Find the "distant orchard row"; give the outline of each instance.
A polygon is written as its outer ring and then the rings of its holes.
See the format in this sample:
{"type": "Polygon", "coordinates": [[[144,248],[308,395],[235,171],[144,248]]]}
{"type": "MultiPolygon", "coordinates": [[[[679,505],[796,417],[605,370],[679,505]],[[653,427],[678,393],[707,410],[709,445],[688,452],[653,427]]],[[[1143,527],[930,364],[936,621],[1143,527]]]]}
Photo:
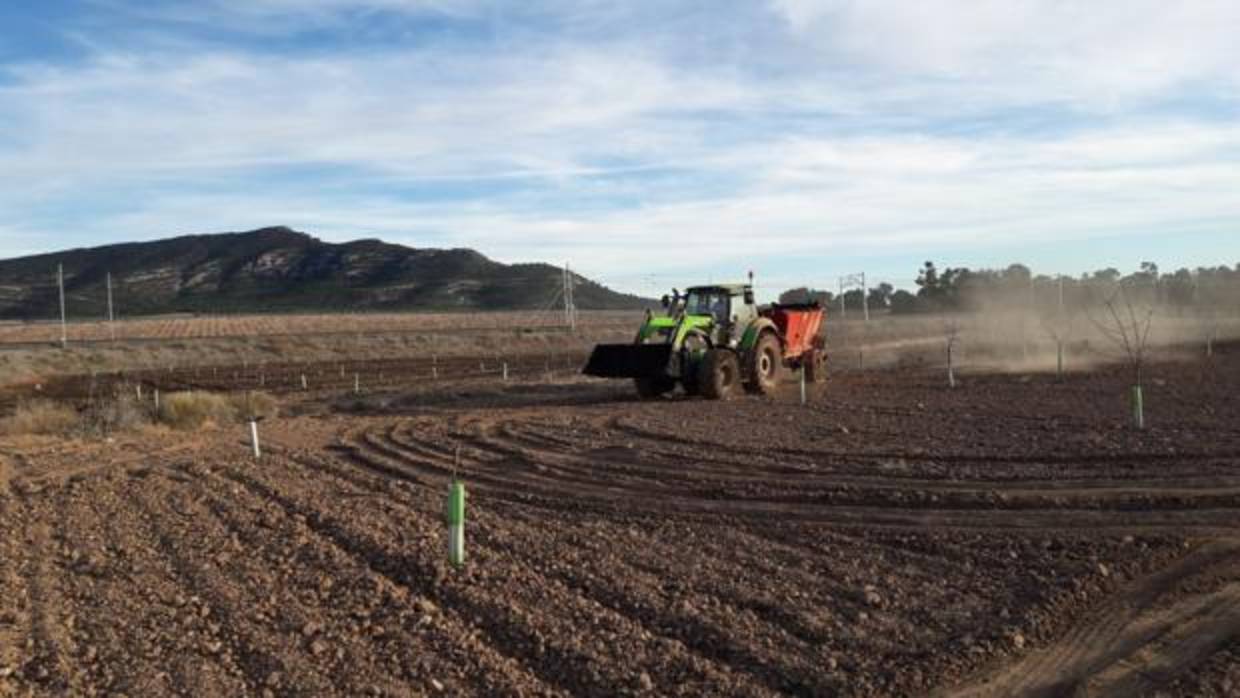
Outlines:
{"type": "MultiPolygon", "coordinates": [[[[503,312],[300,314],[227,315],[213,316],[157,316],[119,320],[113,324],[103,320],[68,323],[64,330],[68,342],[98,342],[112,340],[150,340],[229,337],[270,337],[274,336],[433,331],[437,332],[539,329],[546,329],[566,326],[564,316],[558,313],[515,311],[503,312]]],[[[59,343],[63,337],[60,322],[37,322],[0,322],[0,344],[59,343]]],[[[636,311],[578,311],[577,324],[604,325],[636,321],[636,311]]]]}

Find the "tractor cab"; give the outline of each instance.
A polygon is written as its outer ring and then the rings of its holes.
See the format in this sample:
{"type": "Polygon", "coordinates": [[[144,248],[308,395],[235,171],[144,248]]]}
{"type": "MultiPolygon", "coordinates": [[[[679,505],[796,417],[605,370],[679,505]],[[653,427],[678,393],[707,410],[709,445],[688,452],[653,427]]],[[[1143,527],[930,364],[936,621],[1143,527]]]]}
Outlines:
{"type": "Polygon", "coordinates": [[[710,333],[715,344],[726,346],[732,345],[740,338],[737,329],[746,327],[758,314],[754,299],[752,285],[748,284],[725,284],[689,288],[684,297],[683,313],[688,316],[706,317],[710,319],[710,333]]]}

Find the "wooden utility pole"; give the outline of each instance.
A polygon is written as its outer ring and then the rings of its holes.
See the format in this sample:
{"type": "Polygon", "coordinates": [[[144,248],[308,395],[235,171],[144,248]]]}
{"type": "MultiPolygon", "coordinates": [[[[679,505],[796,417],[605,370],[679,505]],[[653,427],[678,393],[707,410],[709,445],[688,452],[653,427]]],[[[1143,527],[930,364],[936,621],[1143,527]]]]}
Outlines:
{"type": "Polygon", "coordinates": [[[112,277],[110,271],[106,274],[107,308],[110,339],[114,342],[116,340],[113,298],[112,277]]]}
{"type": "Polygon", "coordinates": [[[576,320],[576,312],[573,294],[574,283],[569,265],[566,263],[563,269],[562,277],[563,279],[563,292],[566,323],[571,330],[575,332],[576,320]]]}
{"type": "Polygon", "coordinates": [[[61,323],[61,338],[60,340],[62,348],[67,346],[66,308],[64,287],[63,264],[58,264],[58,268],[57,272],[58,278],[59,300],[61,323]]]}
{"type": "Polygon", "coordinates": [[[869,322],[870,318],[868,303],[866,280],[866,276],[865,272],[860,273],[861,283],[862,302],[863,310],[863,314],[865,322],[869,322]]]}
{"type": "MultiPolygon", "coordinates": [[[[1028,325],[1028,316],[1024,316],[1021,322],[1021,330],[1022,354],[1023,358],[1028,359],[1030,352],[1030,341],[1028,325]]],[[[1031,269],[1029,277],[1029,291],[1028,302],[1029,300],[1028,313],[1031,315],[1036,312],[1036,294],[1034,277],[1031,269]]]]}

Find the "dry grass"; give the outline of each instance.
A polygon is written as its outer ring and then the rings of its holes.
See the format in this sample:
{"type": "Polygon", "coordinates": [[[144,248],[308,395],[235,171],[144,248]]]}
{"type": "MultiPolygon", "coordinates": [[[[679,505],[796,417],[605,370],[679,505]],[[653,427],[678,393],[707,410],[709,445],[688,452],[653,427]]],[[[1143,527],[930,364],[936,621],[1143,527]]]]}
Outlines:
{"type": "Polygon", "coordinates": [[[81,430],[95,435],[104,436],[113,433],[133,430],[150,424],[153,416],[149,407],[135,397],[127,395],[118,395],[115,399],[95,401],[81,416],[81,430]]]}
{"type": "Polygon", "coordinates": [[[259,391],[249,391],[243,394],[234,394],[229,396],[229,401],[237,417],[243,420],[254,418],[266,419],[278,416],[279,406],[277,399],[268,393],[259,391]]]}
{"type": "Polygon", "coordinates": [[[80,416],[75,410],[48,400],[35,400],[19,404],[13,415],[0,420],[0,435],[10,436],[17,435],[66,435],[76,430],[80,423],[80,416]]]}
{"type": "Polygon", "coordinates": [[[253,417],[268,418],[278,416],[279,402],[271,395],[264,392],[253,392],[229,395],[199,391],[173,392],[163,397],[157,416],[159,422],[175,429],[193,429],[247,420],[253,417]]]}
{"type": "Polygon", "coordinates": [[[193,429],[235,421],[239,413],[234,402],[224,395],[199,391],[188,391],[171,393],[164,396],[161,402],[157,417],[160,422],[176,429],[193,429]]]}
{"type": "Polygon", "coordinates": [[[200,391],[170,393],[164,396],[157,412],[150,405],[129,395],[119,395],[112,399],[95,401],[80,412],[68,405],[49,400],[34,400],[20,403],[13,414],[0,420],[0,436],[45,435],[64,437],[99,437],[156,426],[177,429],[195,429],[246,420],[252,417],[273,418],[279,414],[279,401],[266,392],[227,395],[200,391]]]}

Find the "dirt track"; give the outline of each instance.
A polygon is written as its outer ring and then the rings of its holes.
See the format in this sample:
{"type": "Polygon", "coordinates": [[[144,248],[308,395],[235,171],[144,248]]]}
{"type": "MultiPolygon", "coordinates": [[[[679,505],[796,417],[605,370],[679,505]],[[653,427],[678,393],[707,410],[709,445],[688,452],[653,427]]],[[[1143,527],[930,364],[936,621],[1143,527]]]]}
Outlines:
{"type": "Polygon", "coordinates": [[[133,695],[683,694],[802,695],[1128,695],[1236,695],[1240,682],[1240,356],[1230,352],[1210,364],[1165,364],[1152,369],[1146,432],[1124,427],[1123,380],[1117,371],[1075,376],[1062,385],[1045,376],[969,376],[957,391],[945,390],[937,374],[893,371],[841,374],[805,408],[790,393],[775,400],[634,402],[625,386],[577,380],[498,383],[494,376],[406,384],[358,399],[333,386],[298,394],[295,415],[264,424],[267,454],[259,465],[247,458],[241,428],[228,428],[142,445],[129,438],[94,444],[30,441],[3,445],[0,464],[0,695],[122,693],[133,695]],[[470,487],[469,566],[459,573],[446,565],[441,507],[460,447],[460,473],[470,487]]]}

